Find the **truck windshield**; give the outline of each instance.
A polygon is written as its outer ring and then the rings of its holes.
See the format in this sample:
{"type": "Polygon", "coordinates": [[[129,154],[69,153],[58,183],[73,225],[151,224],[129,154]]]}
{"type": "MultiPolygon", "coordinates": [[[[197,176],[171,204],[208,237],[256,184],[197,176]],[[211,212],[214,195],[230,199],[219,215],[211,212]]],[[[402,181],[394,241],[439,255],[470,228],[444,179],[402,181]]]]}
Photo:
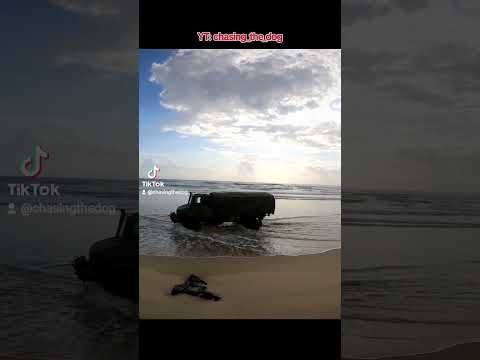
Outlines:
{"type": "Polygon", "coordinates": [[[201,203],[201,196],[194,196],[196,195],[192,196],[189,200],[189,205],[197,205],[201,203]]]}

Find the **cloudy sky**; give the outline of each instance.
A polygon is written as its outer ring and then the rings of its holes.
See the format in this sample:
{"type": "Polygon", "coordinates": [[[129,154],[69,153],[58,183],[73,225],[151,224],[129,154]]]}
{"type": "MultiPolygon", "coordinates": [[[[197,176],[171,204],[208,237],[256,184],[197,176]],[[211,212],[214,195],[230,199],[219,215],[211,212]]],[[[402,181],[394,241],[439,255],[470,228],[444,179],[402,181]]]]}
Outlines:
{"type": "Polygon", "coordinates": [[[480,131],[478,97],[480,86],[480,38],[476,36],[480,12],[479,1],[451,0],[424,0],[372,1],[342,0],[342,46],[343,50],[342,69],[343,102],[342,123],[342,188],[426,190],[433,191],[478,191],[480,152],[478,137],[480,131]]]}
{"type": "Polygon", "coordinates": [[[213,50],[140,50],[140,67],[139,71],[140,91],[140,177],[154,164],[159,164],[163,178],[276,182],[340,185],[341,111],[340,50],[213,50]]]}
{"type": "Polygon", "coordinates": [[[41,0],[30,2],[27,7],[24,2],[9,2],[4,4],[0,17],[2,52],[0,60],[4,85],[0,90],[0,116],[2,120],[2,130],[0,134],[0,175],[21,176],[19,165],[31,152],[35,144],[41,145],[52,154],[45,167],[45,176],[104,178],[137,178],[138,170],[138,62],[138,3],[127,0],[41,0]]]}

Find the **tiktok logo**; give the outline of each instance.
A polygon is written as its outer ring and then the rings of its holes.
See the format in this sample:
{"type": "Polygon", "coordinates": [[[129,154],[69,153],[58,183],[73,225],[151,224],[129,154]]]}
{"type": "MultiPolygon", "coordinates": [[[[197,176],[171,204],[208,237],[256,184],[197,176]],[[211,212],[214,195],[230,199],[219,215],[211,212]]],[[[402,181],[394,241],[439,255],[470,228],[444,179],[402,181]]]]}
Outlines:
{"type": "Polygon", "coordinates": [[[24,176],[30,177],[34,178],[38,176],[43,172],[44,166],[44,160],[49,159],[49,153],[43,149],[38,144],[34,148],[34,152],[32,156],[29,156],[26,160],[22,161],[20,166],[20,170],[24,176]]]}
{"type": "Polygon", "coordinates": [[[148,178],[153,179],[157,179],[157,176],[159,176],[160,170],[160,168],[155,165],[154,165],[153,169],[149,171],[148,172],[147,174],[148,178]]]}

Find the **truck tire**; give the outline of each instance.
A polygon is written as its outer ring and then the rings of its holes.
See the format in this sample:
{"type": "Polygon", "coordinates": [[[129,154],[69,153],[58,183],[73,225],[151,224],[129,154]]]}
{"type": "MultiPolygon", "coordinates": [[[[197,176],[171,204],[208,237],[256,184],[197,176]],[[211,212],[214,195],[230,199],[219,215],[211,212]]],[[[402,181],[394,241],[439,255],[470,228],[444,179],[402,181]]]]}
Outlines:
{"type": "Polygon", "coordinates": [[[259,230],[262,225],[262,220],[258,219],[255,219],[254,223],[253,224],[253,229],[255,230],[259,230]]]}
{"type": "Polygon", "coordinates": [[[247,218],[243,217],[242,219],[241,217],[240,223],[245,227],[249,229],[256,230],[257,230],[261,227],[262,223],[262,221],[256,218],[250,218],[252,217],[247,218]]]}
{"type": "Polygon", "coordinates": [[[173,213],[169,213],[171,214],[169,215],[171,220],[173,223],[177,223],[178,221],[178,220],[177,216],[175,212],[171,212],[173,213]]]}
{"type": "Polygon", "coordinates": [[[208,219],[207,223],[210,225],[215,226],[217,226],[223,223],[224,222],[223,219],[218,218],[214,217],[213,217],[209,219],[208,219]]]}
{"type": "Polygon", "coordinates": [[[202,227],[200,222],[193,220],[187,220],[183,222],[182,221],[182,225],[186,228],[195,231],[199,231],[201,228],[202,227]]]}

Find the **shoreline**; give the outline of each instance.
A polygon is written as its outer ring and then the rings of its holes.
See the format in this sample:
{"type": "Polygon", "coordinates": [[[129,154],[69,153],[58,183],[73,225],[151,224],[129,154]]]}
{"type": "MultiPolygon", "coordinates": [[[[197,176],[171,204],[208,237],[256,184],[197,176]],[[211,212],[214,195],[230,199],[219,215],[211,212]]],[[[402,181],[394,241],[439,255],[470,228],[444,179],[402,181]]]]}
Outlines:
{"type": "Polygon", "coordinates": [[[183,259],[234,259],[232,258],[239,259],[252,259],[266,257],[264,258],[277,257],[288,257],[311,256],[320,255],[334,251],[341,251],[341,246],[339,247],[326,250],[313,254],[288,255],[263,254],[262,255],[244,256],[221,255],[215,256],[204,256],[182,255],[183,256],[175,255],[157,255],[139,254],[139,257],[151,257],[160,258],[183,259]]]}
{"type": "Polygon", "coordinates": [[[463,343],[445,347],[435,351],[425,353],[411,354],[390,357],[364,358],[352,358],[342,357],[342,360],[448,360],[452,359],[471,360],[477,360],[480,353],[480,342],[473,342],[471,343],[463,343]]]}
{"type": "Polygon", "coordinates": [[[299,318],[339,319],[341,304],[341,272],[340,268],[341,256],[341,249],[335,249],[312,255],[244,257],[206,257],[194,258],[147,256],[139,256],[139,272],[140,288],[139,315],[140,319],[197,318],[299,318]],[[173,286],[183,282],[192,272],[208,282],[208,290],[223,296],[221,301],[214,302],[186,295],[171,296],[170,291],[173,286]]]}

